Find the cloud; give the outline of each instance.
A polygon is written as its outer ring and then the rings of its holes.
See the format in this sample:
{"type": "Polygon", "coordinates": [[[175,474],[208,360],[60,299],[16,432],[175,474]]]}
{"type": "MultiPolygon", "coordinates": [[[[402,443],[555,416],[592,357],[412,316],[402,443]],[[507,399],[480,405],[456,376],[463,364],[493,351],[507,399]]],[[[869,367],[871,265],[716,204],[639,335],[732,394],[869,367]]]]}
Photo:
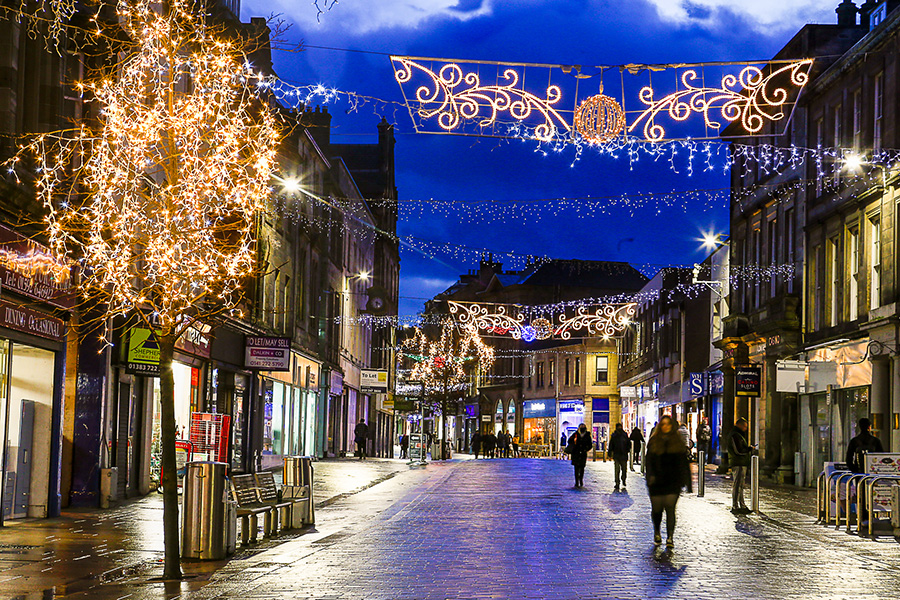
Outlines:
{"type": "MultiPolygon", "coordinates": [[[[246,14],[257,14],[280,13],[303,29],[313,29],[346,33],[362,34],[389,29],[414,29],[430,20],[446,20],[465,21],[492,14],[492,0],[341,0],[332,4],[328,2],[329,9],[320,14],[312,0],[278,0],[267,2],[259,0],[249,0],[244,3],[246,14]]],[[[324,8],[325,2],[319,0],[319,6],[324,8]]]]}
{"type": "Polygon", "coordinates": [[[412,276],[404,279],[404,285],[413,290],[420,292],[426,292],[427,295],[421,297],[430,297],[436,294],[444,291],[456,282],[456,280],[422,276],[412,276]]]}
{"type": "Polygon", "coordinates": [[[828,1],[816,0],[751,0],[646,0],[657,8],[658,13],[662,19],[678,24],[700,24],[714,29],[721,13],[729,13],[742,17],[754,28],[767,31],[796,29],[809,22],[832,23],[836,22],[835,9],[839,0],[828,1]]]}

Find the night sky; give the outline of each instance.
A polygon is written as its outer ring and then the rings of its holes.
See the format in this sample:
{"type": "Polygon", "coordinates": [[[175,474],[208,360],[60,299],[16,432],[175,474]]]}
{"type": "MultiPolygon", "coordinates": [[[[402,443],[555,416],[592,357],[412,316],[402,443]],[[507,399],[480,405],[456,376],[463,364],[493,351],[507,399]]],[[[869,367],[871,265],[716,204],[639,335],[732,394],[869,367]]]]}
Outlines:
{"type": "MultiPolygon", "coordinates": [[[[592,65],[749,60],[769,58],[806,22],[833,23],[838,0],[511,0],[342,0],[319,16],[311,0],[243,0],[242,19],[279,13],[291,25],[284,46],[303,41],[304,52],[275,51],[275,70],[282,79],[297,84],[318,84],[388,100],[402,100],[389,57],[378,53],[463,59],[592,65]],[[314,46],[361,50],[366,53],[319,49],[314,46]]],[[[574,151],[541,153],[534,142],[415,134],[407,111],[366,104],[349,112],[347,102],[328,105],[334,115],[332,141],[340,143],[373,142],[381,115],[396,124],[396,176],[400,199],[511,200],[597,196],[727,187],[724,172],[674,172],[666,162],[630,168],[627,160],[607,157],[587,149],[573,165],[574,151]]],[[[473,214],[455,209],[443,214],[404,210],[401,204],[399,235],[490,250],[562,258],[629,261],[650,275],[656,264],[691,264],[705,257],[698,239],[702,231],[728,232],[728,213],[724,203],[691,202],[684,206],[645,206],[635,210],[616,208],[520,214],[501,203],[473,214]]],[[[474,254],[440,254],[435,261],[404,247],[402,251],[400,315],[419,313],[425,300],[449,286],[462,273],[478,265],[474,254]]]]}

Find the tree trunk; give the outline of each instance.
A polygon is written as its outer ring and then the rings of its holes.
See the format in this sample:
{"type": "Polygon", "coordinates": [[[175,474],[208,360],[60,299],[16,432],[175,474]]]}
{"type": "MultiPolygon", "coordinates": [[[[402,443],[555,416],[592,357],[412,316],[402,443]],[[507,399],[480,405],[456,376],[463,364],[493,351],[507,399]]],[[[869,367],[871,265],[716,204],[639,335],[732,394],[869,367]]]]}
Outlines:
{"type": "Polygon", "coordinates": [[[162,478],[164,511],[163,515],[165,559],[164,566],[164,579],[181,579],[179,527],[179,517],[176,455],[175,451],[176,429],[174,399],[174,380],[172,367],[175,339],[174,335],[170,334],[158,338],[160,350],[160,385],[162,456],[162,478]]]}

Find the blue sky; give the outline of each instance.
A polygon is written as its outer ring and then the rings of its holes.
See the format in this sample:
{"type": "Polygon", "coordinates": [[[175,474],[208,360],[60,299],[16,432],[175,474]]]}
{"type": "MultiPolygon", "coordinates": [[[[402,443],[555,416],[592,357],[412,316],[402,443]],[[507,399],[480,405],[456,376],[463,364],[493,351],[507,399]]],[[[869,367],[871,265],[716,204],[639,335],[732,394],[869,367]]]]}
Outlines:
{"type": "MultiPolygon", "coordinates": [[[[274,52],[275,70],[283,79],[300,84],[318,84],[390,100],[402,100],[388,56],[310,48],[320,46],[393,54],[504,61],[594,65],[601,64],[693,62],[770,58],[805,22],[833,23],[838,0],[484,0],[341,0],[319,16],[312,0],[243,0],[242,18],[280,13],[291,26],[286,41],[306,44],[304,52],[274,52]]],[[[408,113],[367,105],[347,114],[348,105],[339,103],[331,107],[334,142],[375,141],[375,127],[382,115],[397,124],[396,167],[397,184],[401,199],[519,200],[724,187],[728,183],[722,172],[688,175],[683,168],[676,174],[665,163],[630,169],[628,163],[586,151],[573,166],[573,151],[544,155],[532,143],[499,142],[495,139],[414,134],[408,113]]],[[[704,258],[697,239],[703,230],[728,231],[727,207],[690,206],[644,207],[635,211],[612,209],[597,212],[568,210],[539,218],[525,217],[504,209],[463,221],[457,212],[442,215],[401,212],[399,233],[439,242],[449,241],[470,247],[555,257],[629,261],[638,264],[687,264],[704,258]]],[[[415,314],[425,299],[446,288],[458,275],[477,265],[470,256],[441,255],[437,261],[404,249],[401,272],[401,314],[415,314]]]]}

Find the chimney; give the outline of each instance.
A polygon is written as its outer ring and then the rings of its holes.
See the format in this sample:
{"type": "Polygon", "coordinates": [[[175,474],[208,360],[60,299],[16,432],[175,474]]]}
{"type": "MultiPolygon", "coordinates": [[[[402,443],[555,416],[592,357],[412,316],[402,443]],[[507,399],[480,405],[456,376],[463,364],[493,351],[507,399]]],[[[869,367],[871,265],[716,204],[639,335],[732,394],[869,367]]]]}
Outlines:
{"type": "Polygon", "coordinates": [[[850,0],[843,0],[838,6],[835,11],[837,14],[837,21],[838,25],[848,27],[855,26],[856,22],[857,8],[854,2],[850,0]]]}
{"type": "Polygon", "coordinates": [[[314,111],[307,108],[302,115],[301,120],[301,124],[307,128],[321,150],[327,154],[330,143],[330,129],[332,116],[329,114],[327,108],[321,108],[317,105],[314,111]]]}

